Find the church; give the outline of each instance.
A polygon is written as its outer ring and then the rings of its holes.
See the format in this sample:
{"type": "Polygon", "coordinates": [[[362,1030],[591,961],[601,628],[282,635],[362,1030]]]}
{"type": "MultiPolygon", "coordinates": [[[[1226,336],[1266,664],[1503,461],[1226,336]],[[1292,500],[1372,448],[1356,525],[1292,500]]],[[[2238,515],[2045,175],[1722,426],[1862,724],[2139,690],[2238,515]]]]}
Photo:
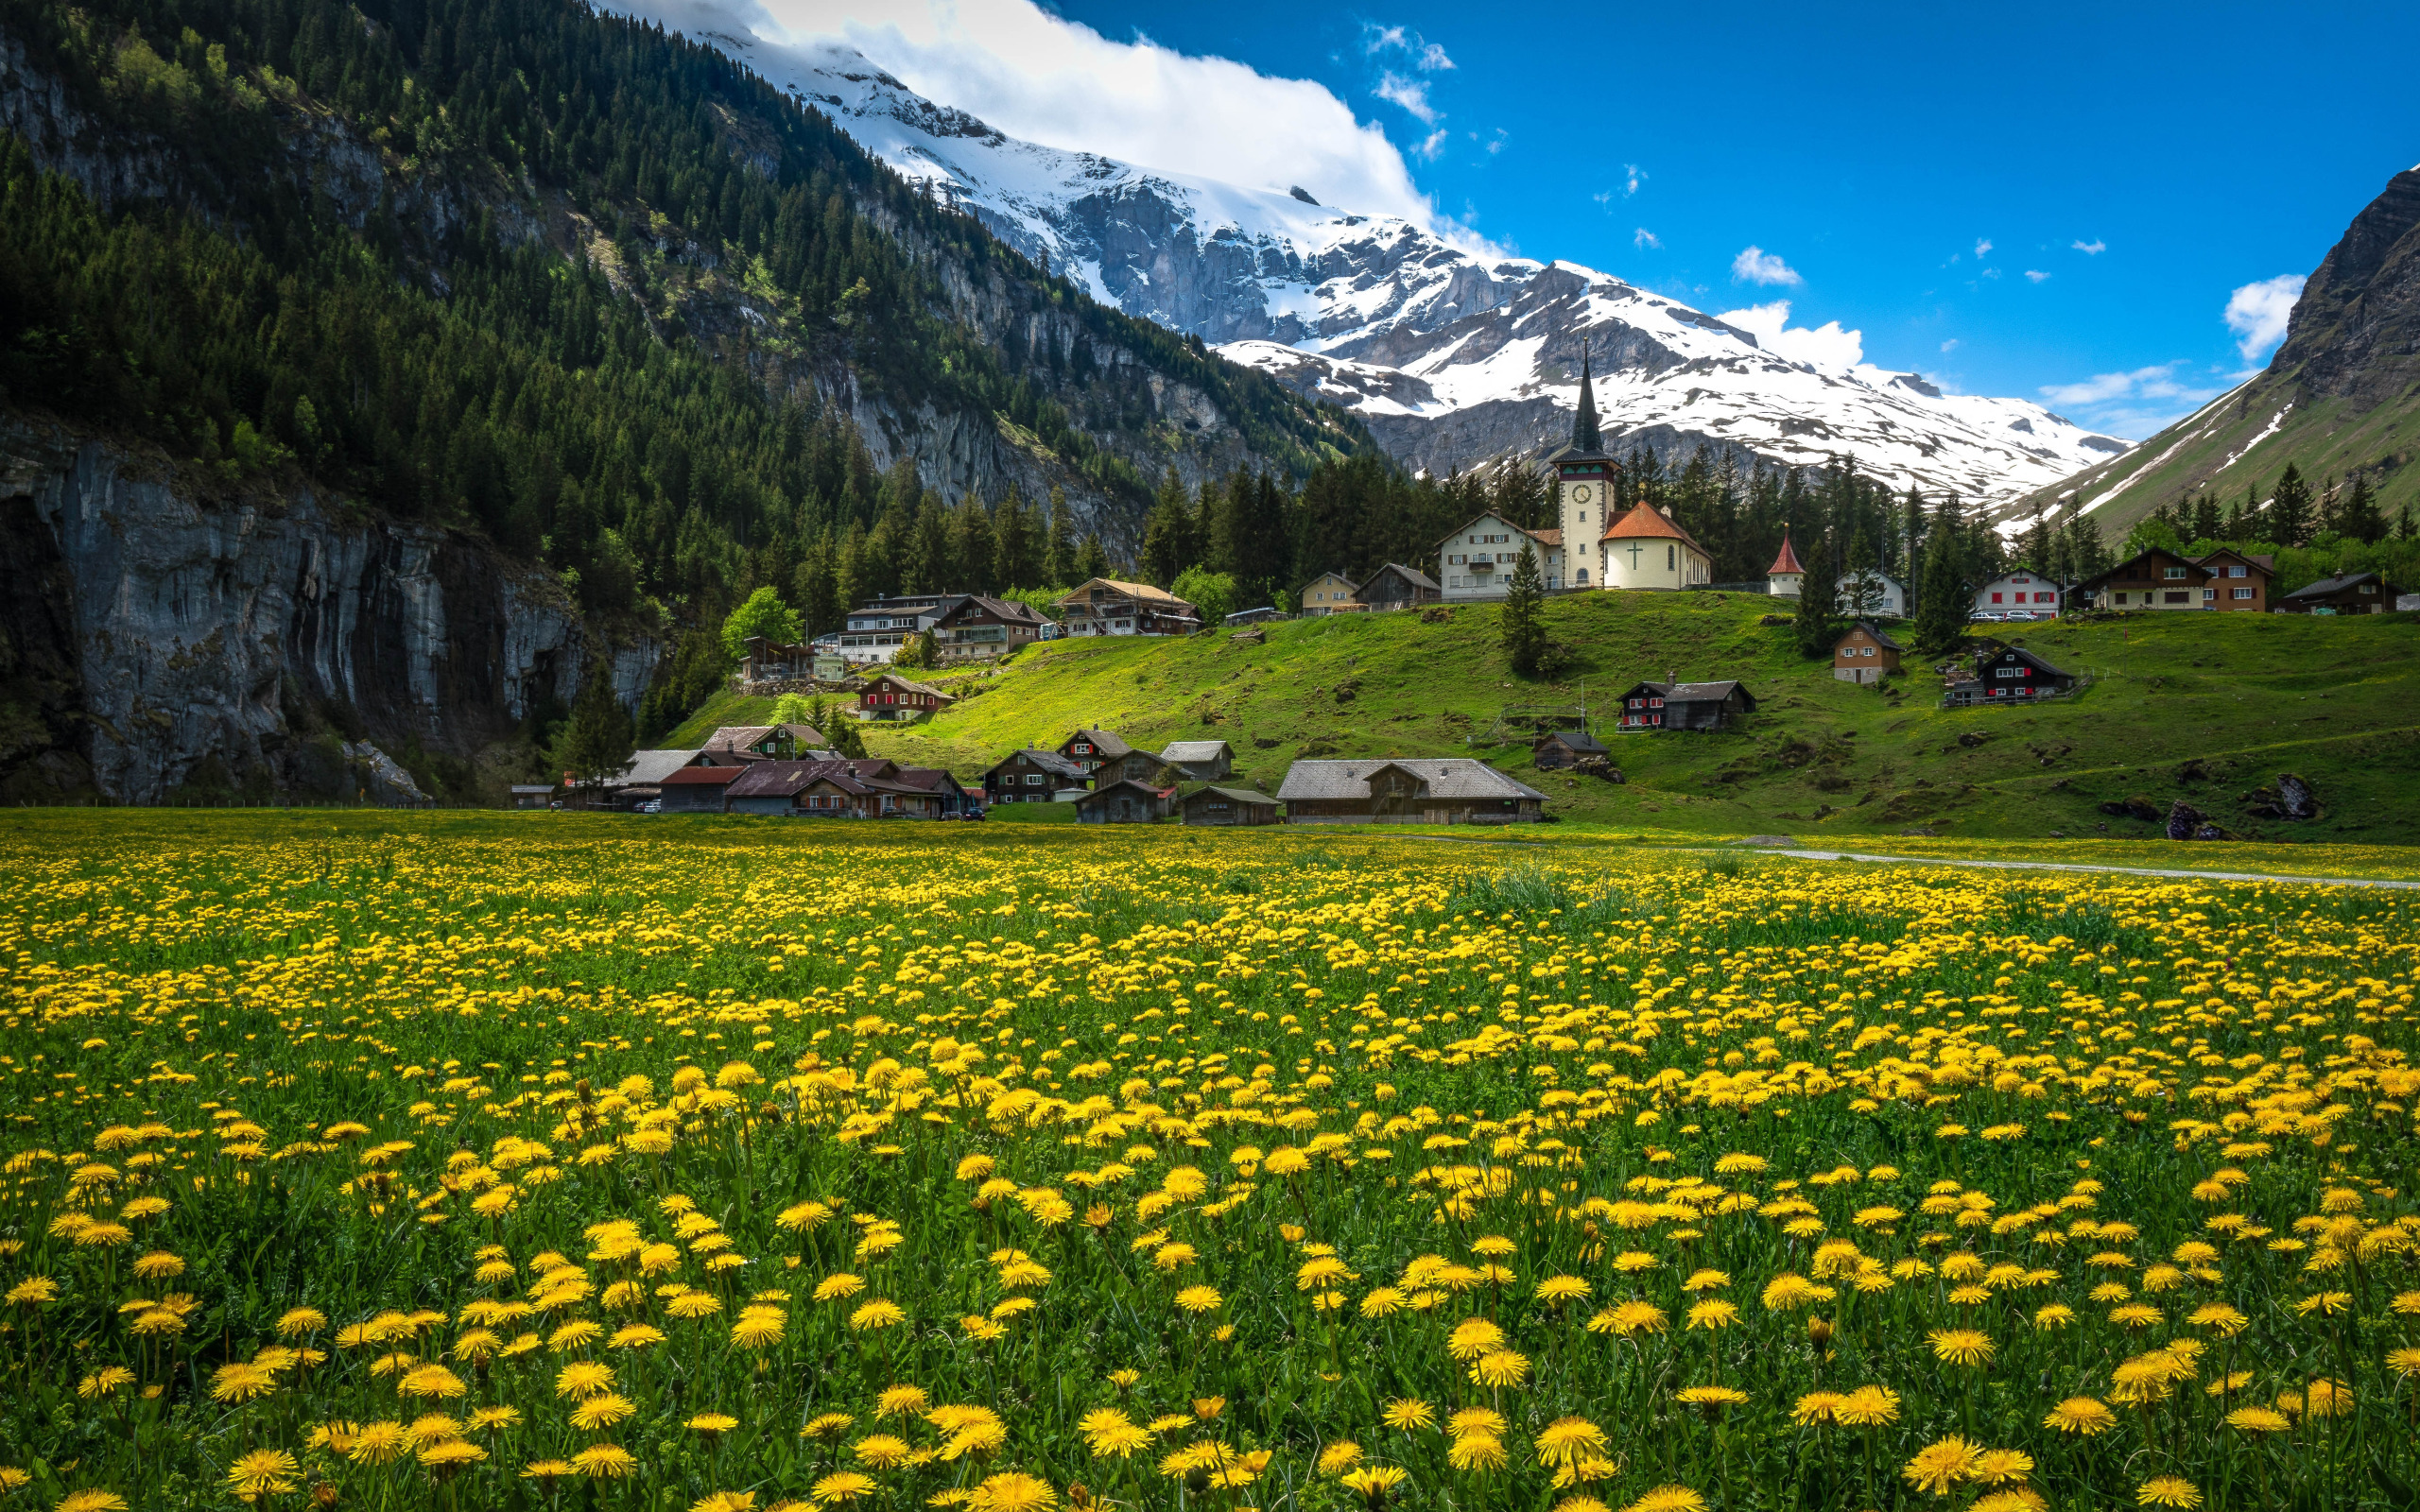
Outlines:
{"type": "Polygon", "coordinates": [[[1437,577],[1445,601],[1502,599],[1521,555],[1534,556],[1544,589],[1552,592],[1606,589],[1684,590],[1712,582],[1712,556],[1668,513],[1641,501],[1626,508],[1620,503],[1621,464],[1603,448],[1588,357],[1583,345],[1580,395],[1571,441],[1543,459],[1553,475],[1558,524],[1541,529],[1523,528],[1490,511],[1466,524],[1439,545],[1437,577]]]}
{"type": "Polygon", "coordinates": [[[1544,459],[1553,472],[1560,527],[1558,532],[1568,588],[1682,590],[1712,582],[1712,556],[1668,514],[1641,501],[1625,509],[1620,503],[1621,464],[1602,445],[1588,356],[1583,346],[1582,380],[1571,441],[1544,459]]]}

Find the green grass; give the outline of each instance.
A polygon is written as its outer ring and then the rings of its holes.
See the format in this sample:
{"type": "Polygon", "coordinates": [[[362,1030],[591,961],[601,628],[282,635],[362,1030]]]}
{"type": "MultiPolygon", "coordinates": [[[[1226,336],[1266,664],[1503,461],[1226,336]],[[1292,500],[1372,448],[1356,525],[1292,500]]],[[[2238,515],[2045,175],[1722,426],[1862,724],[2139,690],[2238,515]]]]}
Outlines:
{"type": "MultiPolygon", "coordinates": [[[[1178,640],[1108,639],[1037,645],[999,670],[940,677],[963,701],[924,726],[867,728],[870,748],[905,761],[945,766],[968,782],[1020,745],[1058,746],[1078,726],[1100,726],[1153,748],[1171,739],[1223,737],[1235,747],[1241,780],[1275,789],[1291,761],[1309,755],[1480,755],[1548,793],[1550,815],[1591,824],[1700,834],[1893,835],[1923,829],[1962,836],[2147,839],[2158,827],[2100,813],[2100,803],[2144,796],[2162,809],[2181,796],[2237,833],[2273,843],[2405,844],[2420,841],[2420,622],[2413,616],[2145,616],[2005,627],[2006,637],[2094,681],[2080,696],[2027,709],[1938,710],[1936,679],[1919,666],[1886,693],[1834,681],[1825,663],[1797,657],[1787,627],[1758,625],[1774,601],[1753,595],[1602,593],[1559,597],[1547,607],[1549,630],[1578,652],[1573,675],[1556,685],[1517,682],[1496,645],[1496,608],[1465,605],[1441,625],[1401,613],[1274,625],[1264,646],[1238,644],[1232,632],[1178,640]],[[1632,681],[1677,671],[1685,679],[1742,679],[1761,704],[1742,733],[1606,736],[1626,785],[1534,771],[1526,746],[1469,747],[1505,703],[1590,702],[1603,713],[1632,681]],[[2289,770],[2312,782],[2327,809],[2322,821],[2299,824],[2256,819],[2242,796],[2289,770]]],[[[762,718],[770,702],[723,695],[679,733],[762,718]]]]}

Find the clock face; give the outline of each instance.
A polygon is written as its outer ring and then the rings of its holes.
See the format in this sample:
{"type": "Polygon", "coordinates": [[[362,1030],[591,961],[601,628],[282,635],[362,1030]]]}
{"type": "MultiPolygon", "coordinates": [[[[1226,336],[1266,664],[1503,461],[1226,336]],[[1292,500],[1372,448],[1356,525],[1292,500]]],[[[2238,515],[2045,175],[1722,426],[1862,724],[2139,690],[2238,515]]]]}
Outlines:
{"type": "Polygon", "coordinates": [[[1571,490],[1571,496],[1574,503],[1580,505],[1586,505],[1592,501],[1593,491],[1589,485],[1580,484],[1573,487],[1571,490]]]}

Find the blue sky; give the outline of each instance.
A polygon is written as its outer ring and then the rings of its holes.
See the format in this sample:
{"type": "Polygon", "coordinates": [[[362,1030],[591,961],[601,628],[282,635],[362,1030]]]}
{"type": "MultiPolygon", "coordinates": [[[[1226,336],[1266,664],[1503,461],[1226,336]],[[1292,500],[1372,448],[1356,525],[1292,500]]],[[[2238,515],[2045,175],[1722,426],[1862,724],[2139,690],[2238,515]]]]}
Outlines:
{"type": "Polygon", "coordinates": [[[1318,80],[1401,148],[1419,189],[1477,232],[1531,256],[1572,258],[1715,311],[1789,297],[1793,326],[1835,321],[1860,333],[1867,361],[1929,373],[1964,390],[2035,398],[2133,438],[2190,409],[2256,360],[2266,361],[2259,311],[2283,300],[2248,295],[2233,330],[2224,316],[2236,289],[2308,272],[2388,178],[2420,161],[2420,7],[2410,6],[1487,6],[1409,3],[1362,10],[1250,0],[1176,7],[1112,0],[1061,0],[1049,9],[1114,38],[1239,60],[1267,75],[1318,80]],[[1734,267],[1751,246],[1771,261],[1734,267]]]}

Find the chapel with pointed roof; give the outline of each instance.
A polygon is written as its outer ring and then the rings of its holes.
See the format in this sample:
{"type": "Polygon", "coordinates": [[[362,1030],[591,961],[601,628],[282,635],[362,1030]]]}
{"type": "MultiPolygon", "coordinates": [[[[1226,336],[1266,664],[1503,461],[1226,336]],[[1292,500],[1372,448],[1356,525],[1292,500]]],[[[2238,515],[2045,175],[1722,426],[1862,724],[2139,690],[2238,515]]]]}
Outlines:
{"type": "Polygon", "coordinates": [[[1550,582],[1548,588],[1589,588],[1602,586],[1602,571],[1591,543],[1599,541],[1619,507],[1620,461],[1603,449],[1587,346],[1583,343],[1580,393],[1570,442],[1547,455],[1544,462],[1553,470],[1560,540],[1565,544],[1564,558],[1570,580],[1550,582]]]}

